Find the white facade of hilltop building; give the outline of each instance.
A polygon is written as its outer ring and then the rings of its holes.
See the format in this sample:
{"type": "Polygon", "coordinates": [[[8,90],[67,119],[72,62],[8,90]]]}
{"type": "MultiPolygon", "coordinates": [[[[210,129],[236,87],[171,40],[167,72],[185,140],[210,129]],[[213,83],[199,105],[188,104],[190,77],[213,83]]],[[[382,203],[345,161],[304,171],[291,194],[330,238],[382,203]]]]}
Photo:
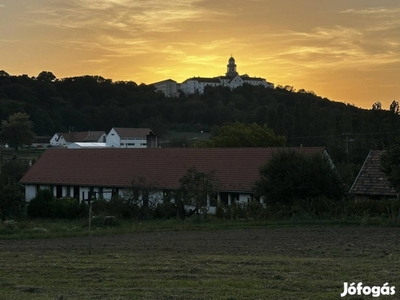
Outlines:
{"type": "Polygon", "coordinates": [[[227,71],[225,76],[221,76],[210,78],[200,77],[196,77],[190,78],[186,80],[180,85],[180,89],[184,94],[188,95],[197,93],[199,94],[203,94],[206,87],[207,86],[213,87],[218,86],[223,86],[231,88],[229,89],[234,89],[241,86],[246,83],[256,86],[260,85],[266,88],[274,89],[274,84],[266,81],[266,79],[258,77],[251,77],[246,74],[242,75],[239,75],[236,69],[236,65],[234,57],[230,57],[227,67],[227,71]]]}

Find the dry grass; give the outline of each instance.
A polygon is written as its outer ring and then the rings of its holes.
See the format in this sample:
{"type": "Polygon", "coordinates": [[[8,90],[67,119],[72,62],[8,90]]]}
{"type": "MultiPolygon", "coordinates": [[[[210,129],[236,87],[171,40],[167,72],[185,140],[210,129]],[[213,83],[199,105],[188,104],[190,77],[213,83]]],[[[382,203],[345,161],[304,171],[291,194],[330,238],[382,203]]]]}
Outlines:
{"type": "Polygon", "coordinates": [[[0,240],[0,299],[225,299],[339,299],[344,281],[357,282],[361,281],[366,285],[381,285],[385,283],[400,287],[400,254],[398,248],[400,237],[396,228],[336,227],[310,227],[306,228],[271,228],[219,230],[134,232],[129,234],[92,237],[92,255],[88,255],[88,237],[15,240],[0,240]]]}

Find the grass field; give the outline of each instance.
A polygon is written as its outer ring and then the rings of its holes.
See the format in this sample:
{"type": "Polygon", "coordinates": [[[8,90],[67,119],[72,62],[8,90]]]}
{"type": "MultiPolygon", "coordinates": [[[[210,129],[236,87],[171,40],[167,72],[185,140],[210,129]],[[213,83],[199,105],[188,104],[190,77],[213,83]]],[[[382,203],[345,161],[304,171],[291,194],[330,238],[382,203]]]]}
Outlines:
{"type": "MultiPolygon", "coordinates": [[[[92,236],[90,256],[88,250],[89,241],[87,236],[58,238],[14,239],[0,239],[0,299],[225,299],[340,299],[340,294],[343,290],[343,282],[361,282],[365,285],[380,286],[388,282],[390,286],[400,287],[400,235],[397,228],[348,226],[344,227],[327,226],[275,227],[266,226],[246,229],[153,230],[149,231],[133,230],[129,233],[92,236]]],[[[373,296],[355,296],[348,299],[371,299],[373,296]]],[[[397,295],[384,297],[384,299],[397,299],[397,295]]]]}

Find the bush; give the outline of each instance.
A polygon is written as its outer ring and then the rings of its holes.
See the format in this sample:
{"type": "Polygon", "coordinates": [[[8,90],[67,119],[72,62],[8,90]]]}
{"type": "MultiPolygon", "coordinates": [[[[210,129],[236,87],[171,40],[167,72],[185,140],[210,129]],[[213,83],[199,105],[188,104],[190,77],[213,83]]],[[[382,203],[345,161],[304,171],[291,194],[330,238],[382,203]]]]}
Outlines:
{"type": "Polygon", "coordinates": [[[120,224],[114,216],[98,216],[92,218],[92,226],[100,228],[112,227],[116,227],[120,226],[120,224]]]}
{"type": "Polygon", "coordinates": [[[397,200],[366,200],[357,202],[353,201],[349,201],[346,206],[346,210],[347,216],[352,217],[379,217],[390,218],[395,219],[400,217],[400,202],[397,200]]]}
{"type": "Polygon", "coordinates": [[[43,189],[45,190],[39,190],[36,196],[29,203],[27,210],[27,214],[29,217],[36,218],[47,218],[51,217],[52,207],[52,205],[55,199],[51,191],[47,189],[43,189]]]}
{"type": "Polygon", "coordinates": [[[253,199],[249,201],[245,207],[247,218],[254,220],[259,220],[266,219],[268,216],[267,211],[264,205],[254,199],[253,199]]]}
{"type": "Polygon", "coordinates": [[[126,219],[133,218],[141,220],[147,219],[151,219],[153,215],[153,209],[144,207],[136,204],[129,204],[130,202],[120,197],[114,197],[110,200],[100,199],[93,201],[92,210],[94,215],[103,216],[114,216],[126,219]]]}
{"type": "Polygon", "coordinates": [[[27,213],[28,216],[34,218],[49,218],[70,219],[74,219],[79,217],[85,215],[87,209],[84,203],[79,204],[79,202],[74,198],[66,198],[56,199],[50,190],[46,189],[47,190],[39,190],[35,198],[30,201],[28,206],[27,213]]]}
{"type": "Polygon", "coordinates": [[[109,201],[108,201],[104,199],[97,199],[92,202],[92,213],[96,215],[108,215],[109,213],[109,201]]]}
{"type": "Polygon", "coordinates": [[[176,214],[177,212],[174,203],[167,202],[169,203],[162,203],[157,204],[157,205],[153,211],[153,218],[156,219],[165,219],[176,218],[176,214]]]}
{"type": "Polygon", "coordinates": [[[64,198],[60,199],[54,199],[51,205],[51,218],[69,219],[73,219],[77,218],[81,216],[85,213],[85,209],[84,206],[80,205],[76,198],[64,198]]]}
{"type": "Polygon", "coordinates": [[[216,208],[215,216],[219,219],[241,219],[260,220],[264,220],[270,217],[270,213],[268,209],[264,205],[253,199],[247,203],[241,203],[233,202],[231,206],[219,203],[216,208]]]}
{"type": "Polygon", "coordinates": [[[20,187],[16,181],[8,176],[1,174],[0,177],[0,217],[3,222],[8,218],[14,218],[18,217],[22,214],[25,204],[25,200],[21,191],[20,187]]]}

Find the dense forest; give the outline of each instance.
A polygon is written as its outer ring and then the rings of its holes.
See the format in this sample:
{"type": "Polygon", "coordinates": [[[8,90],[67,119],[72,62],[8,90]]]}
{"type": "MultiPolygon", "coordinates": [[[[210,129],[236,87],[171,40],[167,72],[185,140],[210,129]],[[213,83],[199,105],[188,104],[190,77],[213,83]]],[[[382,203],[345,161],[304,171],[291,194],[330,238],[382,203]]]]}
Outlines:
{"type": "Polygon", "coordinates": [[[217,131],[224,123],[235,122],[265,124],[277,134],[286,137],[288,146],[326,146],[336,163],[351,163],[359,165],[365,158],[370,149],[383,149],[392,144],[400,132],[399,104],[395,100],[388,109],[382,108],[379,102],[372,104],[369,110],[319,97],[312,92],[297,90],[290,86],[279,86],[274,89],[245,85],[232,91],[228,88],[222,87],[207,88],[203,95],[181,95],[175,98],[166,98],[162,92],[156,92],[154,86],[122,81],[114,82],[99,76],[82,76],[58,79],[51,72],[43,71],[36,77],[30,77],[26,75],[12,76],[5,71],[0,71],[0,116],[3,121],[10,115],[17,112],[24,112],[29,114],[34,126],[33,130],[36,135],[52,135],[56,132],[95,130],[103,130],[107,132],[113,127],[150,127],[157,135],[162,136],[172,129],[178,131],[201,131],[208,132],[217,131]]]}

